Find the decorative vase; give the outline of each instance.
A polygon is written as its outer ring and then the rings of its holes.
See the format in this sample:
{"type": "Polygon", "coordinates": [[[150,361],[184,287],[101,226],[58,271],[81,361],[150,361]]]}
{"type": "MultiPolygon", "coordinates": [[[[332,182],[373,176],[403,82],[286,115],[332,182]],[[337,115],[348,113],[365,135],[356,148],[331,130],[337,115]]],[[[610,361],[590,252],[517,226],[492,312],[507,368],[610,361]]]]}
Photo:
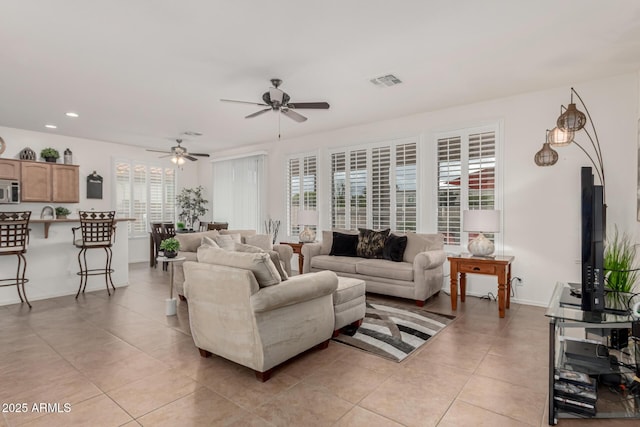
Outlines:
{"type": "Polygon", "coordinates": [[[67,215],[57,215],[57,217],[55,218],[60,219],[67,219],[67,215]]]}
{"type": "Polygon", "coordinates": [[[53,157],[45,157],[45,160],[46,162],[55,163],[57,162],[57,158],[53,157]]]}
{"type": "Polygon", "coordinates": [[[165,249],[164,254],[164,256],[167,258],[175,258],[177,256],[177,252],[175,251],[166,251],[165,249]]]}

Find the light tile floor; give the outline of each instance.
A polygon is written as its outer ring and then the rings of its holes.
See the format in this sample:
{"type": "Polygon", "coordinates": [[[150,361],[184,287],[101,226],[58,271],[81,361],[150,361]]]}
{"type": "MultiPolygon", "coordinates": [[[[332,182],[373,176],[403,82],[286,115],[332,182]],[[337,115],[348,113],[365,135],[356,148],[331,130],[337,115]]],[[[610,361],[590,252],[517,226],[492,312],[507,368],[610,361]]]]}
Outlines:
{"type": "MultiPolygon", "coordinates": [[[[71,296],[33,302],[32,311],[21,305],[0,307],[0,403],[27,403],[27,412],[2,412],[0,426],[187,426],[194,425],[265,426],[541,426],[546,425],[548,324],[542,308],[513,304],[504,319],[498,318],[496,303],[470,297],[458,308],[456,321],[404,361],[396,363],[332,342],[328,349],[309,352],[277,368],[270,381],[260,384],[249,369],[217,357],[202,359],[189,336],[188,305],[179,302],[177,316],[166,317],[163,312],[168,290],[168,273],[141,263],[130,266],[130,286],[118,289],[110,298],[105,291],[87,293],[76,300],[71,296]],[[33,403],[59,404],[62,412],[32,411],[33,403]],[[71,412],[64,412],[64,404],[70,404],[71,412]]],[[[442,294],[428,303],[425,309],[450,314],[449,296],[442,294]]],[[[561,420],[559,425],[637,425],[632,422],[561,420]]]]}

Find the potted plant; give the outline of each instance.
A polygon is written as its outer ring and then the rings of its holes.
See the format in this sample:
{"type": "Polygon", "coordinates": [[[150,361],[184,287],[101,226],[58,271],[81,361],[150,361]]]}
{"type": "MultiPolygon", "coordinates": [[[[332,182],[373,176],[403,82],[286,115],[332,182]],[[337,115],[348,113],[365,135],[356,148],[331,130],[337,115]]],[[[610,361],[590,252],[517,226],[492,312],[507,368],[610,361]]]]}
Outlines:
{"type": "Polygon", "coordinates": [[[634,291],[634,287],[638,276],[638,272],[635,265],[635,259],[636,253],[635,246],[630,237],[625,233],[620,234],[616,226],[613,233],[608,233],[610,238],[607,239],[604,254],[604,264],[605,282],[610,301],[613,300],[614,308],[618,303],[622,304],[621,309],[625,309],[626,303],[629,297],[634,291]]]}
{"type": "Polygon", "coordinates": [[[49,162],[56,163],[58,158],[60,157],[59,153],[56,149],[52,148],[48,147],[50,148],[44,148],[41,152],[41,157],[45,159],[46,162],[49,162]]]}
{"type": "Polygon", "coordinates": [[[185,228],[185,223],[183,222],[177,222],[177,226],[178,230],[183,231],[185,228]]]}
{"type": "Polygon", "coordinates": [[[192,228],[195,222],[200,216],[205,215],[208,210],[205,206],[208,202],[208,201],[202,198],[203,189],[202,185],[195,188],[183,188],[180,194],[175,198],[181,210],[179,215],[181,220],[185,222],[188,227],[186,228],[192,228]]]}
{"type": "Polygon", "coordinates": [[[56,218],[59,219],[66,219],[67,217],[71,212],[71,211],[64,207],[57,207],[55,208],[56,218]]]}
{"type": "Polygon", "coordinates": [[[180,247],[179,241],[175,238],[169,238],[162,241],[160,245],[160,249],[164,250],[164,256],[168,258],[175,258],[180,247]]]}

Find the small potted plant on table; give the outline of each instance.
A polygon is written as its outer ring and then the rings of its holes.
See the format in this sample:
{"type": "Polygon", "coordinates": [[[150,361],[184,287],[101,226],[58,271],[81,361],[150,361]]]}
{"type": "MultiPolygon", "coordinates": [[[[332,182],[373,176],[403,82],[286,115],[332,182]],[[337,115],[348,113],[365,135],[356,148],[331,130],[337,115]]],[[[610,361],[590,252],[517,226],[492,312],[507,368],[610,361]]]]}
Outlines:
{"type": "Polygon", "coordinates": [[[50,148],[44,148],[41,152],[41,157],[45,159],[46,162],[56,163],[58,158],[60,157],[59,153],[56,149],[52,148],[48,147],[50,148]]]}
{"type": "Polygon", "coordinates": [[[55,208],[56,218],[59,219],[66,219],[67,217],[71,212],[71,211],[64,207],[57,207],[55,208]]]}
{"type": "Polygon", "coordinates": [[[169,238],[162,241],[160,245],[160,249],[164,250],[164,256],[168,258],[175,258],[180,247],[180,244],[178,240],[174,238],[169,238]]]}

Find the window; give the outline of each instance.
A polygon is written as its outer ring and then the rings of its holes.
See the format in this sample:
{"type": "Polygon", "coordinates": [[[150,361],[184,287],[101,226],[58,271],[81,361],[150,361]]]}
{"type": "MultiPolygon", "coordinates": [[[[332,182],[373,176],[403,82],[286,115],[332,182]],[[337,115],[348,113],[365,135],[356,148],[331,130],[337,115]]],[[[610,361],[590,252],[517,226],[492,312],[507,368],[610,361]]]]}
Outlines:
{"type": "MultiPolygon", "coordinates": [[[[463,236],[461,220],[462,211],[470,209],[494,209],[496,205],[495,172],[496,163],[496,129],[484,131],[461,131],[437,139],[438,203],[437,226],[439,232],[445,234],[445,245],[461,245],[470,236],[463,236]]],[[[493,236],[487,235],[488,239],[493,236]]]]}
{"type": "Polygon", "coordinates": [[[128,222],[128,232],[130,237],[146,235],[148,228],[148,223],[157,221],[175,222],[175,197],[176,181],[175,170],[171,167],[165,167],[155,164],[125,160],[116,160],[114,164],[115,173],[116,211],[118,216],[136,218],[135,222],[128,222]]]}
{"type": "MultiPolygon", "coordinates": [[[[294,236],[300,234],[300,226],[298,223],[298,212],[301,210],[316,210],[317,202],[317,156],[315,154],[289,158],[288,162],[287,183],[287,228],[289,236],[294,236]]],[[[315,231],[316,227],[309,227],[315,231]]]]}
{"type": "Polygon", "coordinates": [[[399,142],[382,144],[370,147],[331,153],[331,227],[354,229],[359,227],[381,229],[389,228],[399,231],[415,231],[417,227],[417,142],[399,142]]]}
{"type": "Polygon", "coordinates": [[[213,165],[213,217],[215,221],[232,223],[234,229],[248,229],[263,230],[264,214],[263,197],[264,193],[263,186],[265,182],[264,171],[264,156],[263,154],[238,158],[215,161],[213,165]]]}

